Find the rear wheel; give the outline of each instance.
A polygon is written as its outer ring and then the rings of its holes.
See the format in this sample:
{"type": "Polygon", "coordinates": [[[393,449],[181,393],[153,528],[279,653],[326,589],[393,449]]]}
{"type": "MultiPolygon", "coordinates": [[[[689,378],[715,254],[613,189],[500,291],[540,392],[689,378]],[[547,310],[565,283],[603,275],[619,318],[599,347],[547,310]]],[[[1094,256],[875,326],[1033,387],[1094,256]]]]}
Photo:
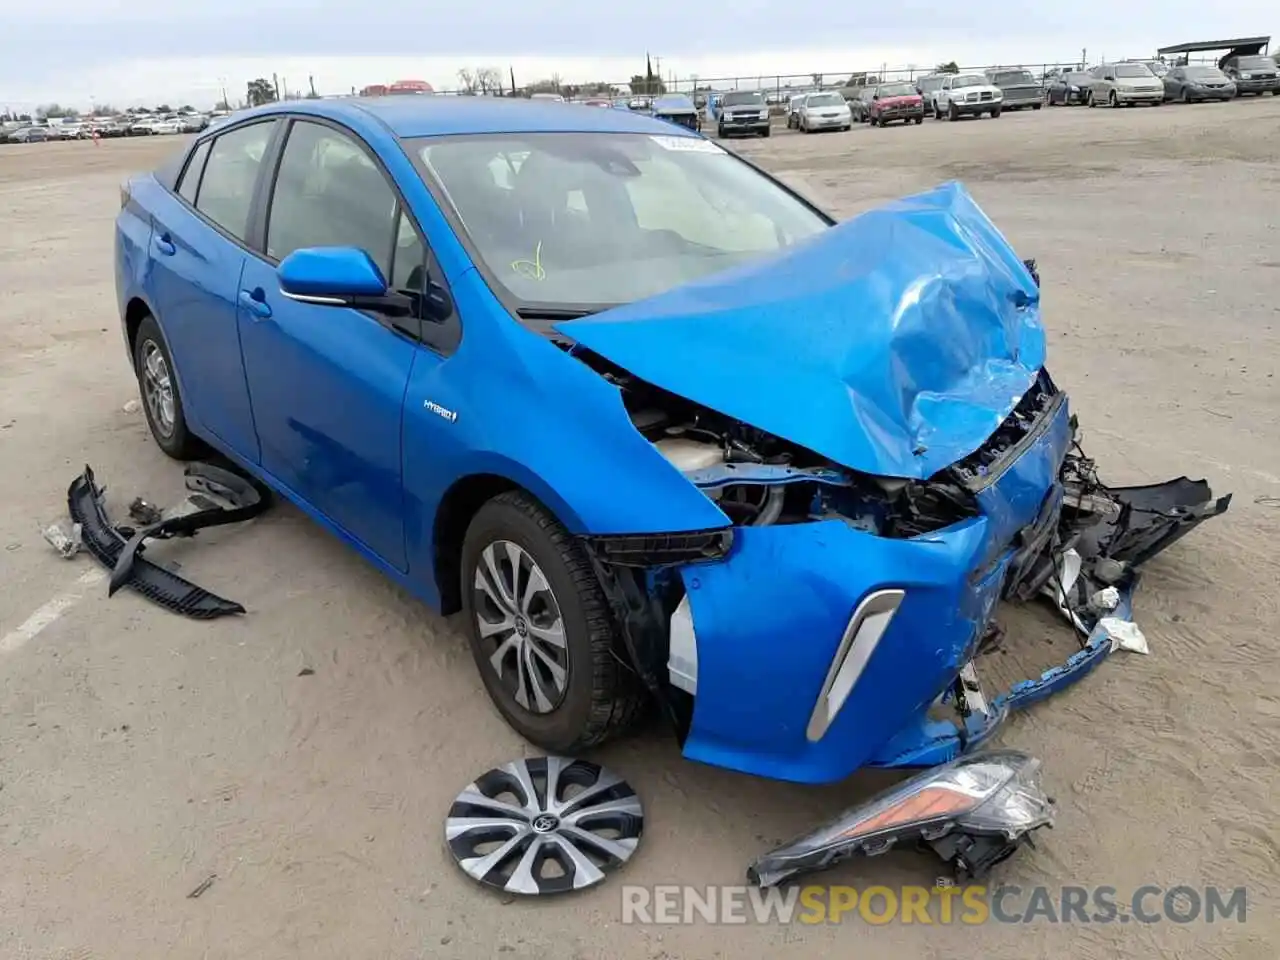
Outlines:
{"type": "Polygon", "coordinates": [[[647,702],[643,690],[625,666],[627,656],[604,593],[583,548],[545,509],[524,492],[512,491],[492,499],[479,510],[467,530],[462,551],[463,603],[473,654],[487,692],[506,721],[527,740],[548,751],[570,755],[621,733],[640,717],[647,702]]]}
{"type": "Polygon", "coordinates": [[[134,347],[134,366],[139,385],[143,408],[150,432],[161,450],[173,459],[186,460],[194,459],[205,452],[204,445],[188,429],[181,395],[172,358],[155,319],[148,314],[141,322],[136,335],[134,347]]]}

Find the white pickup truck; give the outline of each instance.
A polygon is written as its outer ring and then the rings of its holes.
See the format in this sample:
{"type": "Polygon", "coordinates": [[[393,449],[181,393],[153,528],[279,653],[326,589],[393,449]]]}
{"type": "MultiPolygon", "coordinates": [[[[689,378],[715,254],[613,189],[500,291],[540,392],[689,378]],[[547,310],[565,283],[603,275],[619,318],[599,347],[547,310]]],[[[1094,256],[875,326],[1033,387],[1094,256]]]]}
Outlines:
{"type": "Polygon", "coordinates": [[[1002,91],[983,74],[959,74],[946,77],[939,88],[933,93],[934,119],[946,118],[954,121],[965,115],[979,116],[988,112],[993,119],[1000,117],[1003,101],[1002,91]]]}

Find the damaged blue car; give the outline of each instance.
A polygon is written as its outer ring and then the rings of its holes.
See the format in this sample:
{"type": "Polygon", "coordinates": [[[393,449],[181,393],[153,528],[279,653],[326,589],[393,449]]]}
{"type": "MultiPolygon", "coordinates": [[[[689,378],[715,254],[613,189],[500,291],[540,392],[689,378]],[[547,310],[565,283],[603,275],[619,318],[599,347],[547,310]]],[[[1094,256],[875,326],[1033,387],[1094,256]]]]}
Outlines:
{"type": "MultiPolygon", "coordinates": [[[[760,776],[812,783],[835,781],[864,766],[943,769],[973,779],[967,758],[1009,713],[1085,675],[1117,644],[1141,563],[1228,505],[1199,480],[1136,488],[1109,488],[1079,446],[1067,396],[1047,370],[1038,276],[956,183],[838,222],[752,164],[691,131],[632,113],[485,98],[390,98],[273,104],[199,136],[169,167],[126,182],[116,232],[116,276],[125,340],[153,437],[168,455],[188,459],[212,447],[282,494],[436,609],[463,612],[477,666],[497,710],[528,740],[554,753],[575,753],[623,732],[656,703],[692,759],[760,776]],[[994,634],[996,604],[1048,595],[1080,634],[1080,651],[1059,667],[998,694],[983,690],[973,660],[994,634]]],[[[835,841],[804,861],[830,859],[835,841]]]]}

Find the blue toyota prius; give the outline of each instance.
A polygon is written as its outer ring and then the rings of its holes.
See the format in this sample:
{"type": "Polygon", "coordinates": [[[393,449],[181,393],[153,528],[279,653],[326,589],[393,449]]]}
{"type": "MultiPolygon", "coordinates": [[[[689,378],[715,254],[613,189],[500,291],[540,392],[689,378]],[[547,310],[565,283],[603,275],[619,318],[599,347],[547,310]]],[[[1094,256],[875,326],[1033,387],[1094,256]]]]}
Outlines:
{"type": "Polygon", "coordinates": [[[1225,506],[1200,482],[1107,488],[1077,446],[1066,395],[1046,371],[1039,279],[958,184],[946,184],[840,223],[759,168],[697,132],[630,112],[496,98],[395,96],[272,104],[197,136],[170,165],[124,184],[114,246],[120,317],[150,430],[165,454],[184,460],[216,451],[279,492],[431,606],[464,613],[477,666],[495,706],[522,736],[554,753],[570,753],[618,734],[657,704],[690,758],[768,777],[823,783],[866,765],[921,767],[947,762],[982,743],[1008,713],[1088,673],[1116,644],[1141,562],[1225,506]],[[1061,666],[997,694],[983,691],[981,656],[998,636],[996,603],[1029,599],[1049,590],[1080,637],[1080,651],[1061,666]]]}

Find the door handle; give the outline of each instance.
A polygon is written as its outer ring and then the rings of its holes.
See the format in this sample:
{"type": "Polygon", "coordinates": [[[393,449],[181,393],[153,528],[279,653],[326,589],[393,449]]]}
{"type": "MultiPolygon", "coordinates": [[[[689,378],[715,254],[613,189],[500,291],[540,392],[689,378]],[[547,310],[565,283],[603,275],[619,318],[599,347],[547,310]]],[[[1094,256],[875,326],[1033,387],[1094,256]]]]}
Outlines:
{"type": "Polygon", "coordinates": [[[239,302],[256,320],[269,319],[272,315],[272,310],[266,302],[255,295],[255,291],[241,290],[239,294],[239,302]]]}
{"type": "Polygon", "coordinates": [[[166,233],[153,239],[153,245],[158,252],[165,256],[173,256],[176,252],[176,247],[170,238],[169,234],[166,233]]]}

